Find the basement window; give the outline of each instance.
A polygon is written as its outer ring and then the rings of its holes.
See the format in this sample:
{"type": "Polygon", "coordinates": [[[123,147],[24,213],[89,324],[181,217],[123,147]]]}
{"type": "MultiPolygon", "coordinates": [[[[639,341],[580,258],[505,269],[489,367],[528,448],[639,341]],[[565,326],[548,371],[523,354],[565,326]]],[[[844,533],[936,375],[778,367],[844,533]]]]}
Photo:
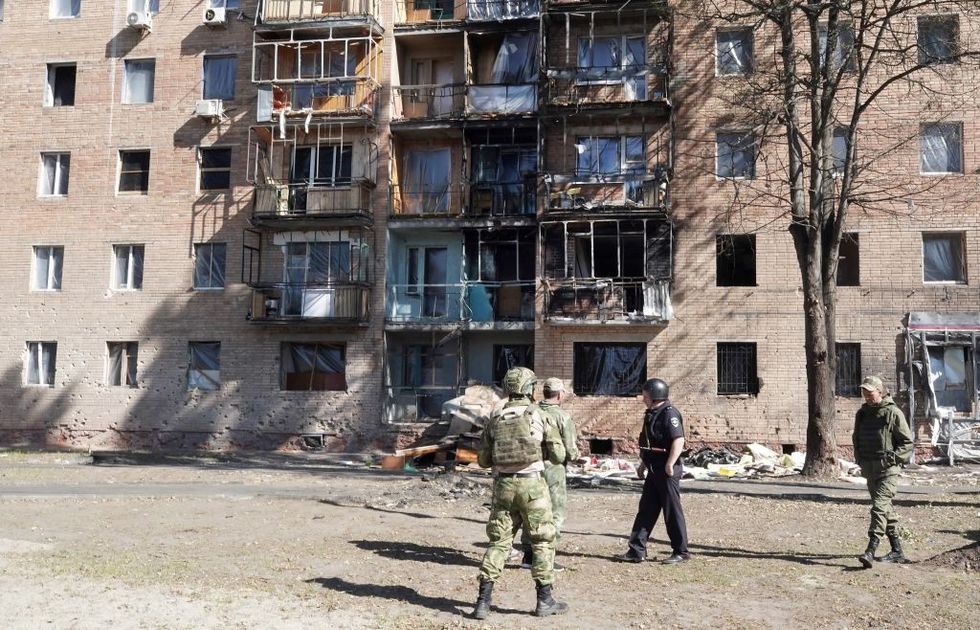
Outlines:
{"type": "Polygon", "coordinates": [[[757,286],[756,269],[756,251],[754,235],[717,235],[716,240],[716,278],[717,286],[757,286]]]}
{"type": "Polygon", "coordinates": [[[717,357],[717,395],[754,395],[758,393],[757,362],[757,351],[755,343],[718,343],[716,351],[717,357]]]}
{"type": "Polygon", "coordinates": [[[44,106],[73,106],[75,98],[76,78],[77,67],[75,63],[66,63],[62,64],[47,64],[47,79],[44,106]]]}
{"type": "Polygon", "coordinates": [[[281,347],[282,356],[281,388],[286,391],[343,391],[347,388],[346,377],[345,346],[341,344],[295,343],[283,343],[281,347]]]}
{"type": "Polygon", "coordinates": [[[860,286],[860,258],[859,237],[859,233],[845,233],[842,238],[839,249],[839,256],[837,272],[837,286],[860,286]]]}
{"type": "Polygon", "coordinates": [[[108,386],[116,386],[137,387],[137,379],[138,342],[107,342],[107,352],[106,381],[108,386]]]}
{"type": "Polygon", "coordinates": [[[646,343],[573,343],[573,389],[576,394],[582,396],[635,396],[640,394],[642,385],[647,378],[646,351],[646,343]]]}
{"type": "Polygon", "coordinates": [[[861,363],[861,343],[836,343],[836,383],[835,387],[836,395],[842,397],[861,397],[860,386],[862,378],[861,363]]]}

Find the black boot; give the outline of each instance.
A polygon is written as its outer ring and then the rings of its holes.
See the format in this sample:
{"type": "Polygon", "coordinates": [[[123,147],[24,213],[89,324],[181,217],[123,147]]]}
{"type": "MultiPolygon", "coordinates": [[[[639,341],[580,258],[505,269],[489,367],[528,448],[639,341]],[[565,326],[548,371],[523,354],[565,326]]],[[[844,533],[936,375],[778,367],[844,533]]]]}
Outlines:
{"type": "Polygon", "coordinates": [[[561,614],[568,610],[568,604],[554,600],[552,596],[552,586],[536,584],[537,594],[537,605],[534,613],[537,617],[561,614]]]}
{"type": "Polygon", "coordinates": [[[533,562],[533,550],[531,545],[523,545],[523,554],[520,566],[525,569],[531,569],[533,562]]]}
{"type": "Polygon", "coordinates": [[[878,538],[870,537],[869,540],[868,545],[864,553],[859,556],[858,559],[864,568],[871,568],[875,559],[874,554],[878,546],[879,542],[878,538]]]}
{"type": "Polygon", "coordinates": [[[896,563],[903,564],[908,562],[906,557],[904,556],[900,539],[896,531],[890,530],[886,532],[891,547],[891,551],[880,558],[879,561],[887,563],[896,563]]]}
{"type": "Polygon", "coordinates": [[[473,618],[482,620],[487,618],[490,612],[491,598],[494,583],[488,580],[481,578],[479,586],[479,593],[475,608],[473,612],[473,618]]]}

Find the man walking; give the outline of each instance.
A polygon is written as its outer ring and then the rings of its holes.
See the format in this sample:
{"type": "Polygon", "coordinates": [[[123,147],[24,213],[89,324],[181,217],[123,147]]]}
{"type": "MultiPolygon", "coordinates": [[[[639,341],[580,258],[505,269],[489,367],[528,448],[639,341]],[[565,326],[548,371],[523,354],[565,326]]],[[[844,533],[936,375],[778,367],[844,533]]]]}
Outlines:
{"type": "MultiPolygon", "coordinates": [[[[566,516],[567,493],[566,484],[566,468],[568,463],[579,457],[575,425],[569,413],[560,407],[567,394],[562,380],[558,378],[547,378],[543,384],[543,400],[539,406],[544,415],[545,421],[561,439],[566,455],[562,463],[554,464],[549,461],[544,462],[544,477],[547,483],[552,505],[556,542],[560,539],[560,535],[566,516]]],[[[523,558],[521,564],[522,568],[531,568],[533,561],[531,538],[527,528],[523,528],[522,537],[523,558]]],[[[555,562],[554,571],[561,571],[564,567],[555,562]]]]}
{"type": "Polygon", "coordinates": [[[865,402],[857,412],[852,440],[856,461],[866,479],[871,501],[868,545],[865,552],[857,558],[865,568],[870,568],[876,559],[874,555],[882,535],[887,535],[892,550],[879,561],[901,563],[906,562],[897,531],[897,517],[891,501],[896,493],[900,464],[906,462],[914,447],[910,431],[904,415],[887,391],[881,379],[875,376],[868,376],[862,382],[861,389],[865,402]]]}
{"type": "Polygon", "coordinates": [[[639,440],[641,461],[643,466],[639,471],[645,480],[637,514],[634,521],[627,551],[615,558],[627,562],[643,562],[647,555],[646,544],[662,510],[668,536],[672,547],[672,554],[661,562],[665,564],[675,564],[687,561],[689,557],[686,524],[681,504],[679,483],[683,470],[680,457],[684,444],[684,434],[681,414],[669,401],[669,385],[658,377],[646,381],[642,388],[643,399],[647,407],[639,440]]]}
{"type": "Polygon", "coordinates": [[[490,543],[481,564],[479,594],[473,614],[476,619],[484,619],[489,615],[494,582],[500,577],[513,540],[515,520],[520,520],[530,536],[533,556],[531,571],[537,590],[536,616],[559,614],[567,610],[567,604],[553,600],[552,593],[555,531],[548,487],[542,474],[544,470],[543,456],[555,465],[564,462],[566,455],[560,440],[545,421],[544,415],[531,398],[536,382],[535,374],[527,368],[518,367],[507,371],[502,385],[509,398],[503,407],[493,413],[484,428],[478,458],[480,466],[493,468],[494,478],[492,508],[486,530],[490,543]]]}

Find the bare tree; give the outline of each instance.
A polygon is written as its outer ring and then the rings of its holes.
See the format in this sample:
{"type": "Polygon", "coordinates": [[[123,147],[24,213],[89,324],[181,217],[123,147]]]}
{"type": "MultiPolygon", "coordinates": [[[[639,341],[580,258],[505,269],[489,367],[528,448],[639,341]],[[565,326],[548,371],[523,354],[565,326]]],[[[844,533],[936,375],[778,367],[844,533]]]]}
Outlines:
{"type": "Polygon", "coordinates": [[[879,109],[908,95],[926,96],[935,105],[930,119],[943,122],[944,113],[976,98],[977,75],[963,72],[980,60],[976,40],[980,27],[980,3],[975,0],[679,0],[676,9],[680,17],[718,26],[753,26],[757,39],[756,64],[740,89],[730,94],[732,119],[752,130],[745,142],[752,152],[753,176],[736,182],[735,202],[726,211],[734,218],[750,208],[775,207],[792,236],[802,281],[808,391],[807,454],[804,475],[825,476],[836,472],[835,397],[836,365],[835,311],[839,252],[850,212],[908,213],[916,204],[944,193],[942,178],[916,178],[895,173],[896,154],[919,139],[919,125],[895,124],[879,109]]]}

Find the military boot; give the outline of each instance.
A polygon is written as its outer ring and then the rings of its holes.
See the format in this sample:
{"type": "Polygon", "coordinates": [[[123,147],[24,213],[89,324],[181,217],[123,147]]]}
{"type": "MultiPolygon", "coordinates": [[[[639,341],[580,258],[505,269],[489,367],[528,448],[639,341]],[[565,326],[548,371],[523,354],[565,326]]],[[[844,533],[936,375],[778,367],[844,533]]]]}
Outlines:
{"type": "Polygon", "coordinates": [[[552,596],[552,585],[541,585],[536,583],[537,597],[537,604],[534,614],[538,617],[561,614],[568,610],[568,604],[554,600],[552,596]]]}
{"type": "Polygon", "coordinates": [[[531,569],[533,562],[533,550],[531,545],[523,545],[523,554],[520,566],[524,569],[531,569]]]}
{"type": "Polygon", "coordinates": [[[483,620],[489,616],[491,603],[491,597],[494,583],[488,580],[481,578],[479,586],[479,593],[473,614],[473,618],[483,620]]]}
{"type": "Polygon", "coordinates": [[[901,541],[896,531],[890,530],[886,532],[891,547],[891,551],[880,558],[879,561],[887,563],[896,563],[903,564],[908,562],[907,558],[904,555],[901,545],[901,541]]]}
{"type": "Polygon", "coordinates": [[[864,568],[871,568],[875,559],[874,554],[878,546],[879,542],[878,538],[870,537],[869,540],[868,545],[864,553],[859,556],[858,559],[864,568]]]}

